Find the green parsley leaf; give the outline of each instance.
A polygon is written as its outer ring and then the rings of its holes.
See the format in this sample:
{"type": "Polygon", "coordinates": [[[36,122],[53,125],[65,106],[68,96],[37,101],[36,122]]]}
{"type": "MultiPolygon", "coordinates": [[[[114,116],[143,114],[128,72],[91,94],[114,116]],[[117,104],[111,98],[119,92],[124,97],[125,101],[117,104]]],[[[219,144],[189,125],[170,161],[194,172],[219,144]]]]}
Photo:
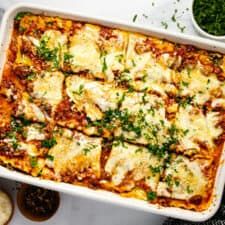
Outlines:
{"type": "Polygon", "coordinates": [[[168,24],[166,22],[162,21],[161,20],[161,24],[166,30],[168,28],[168,24]]]}
{"type": "Polygon", "coordinates": [[[33,156],[31,157],[30,158],[30,164],[32,168],[36,167],[38,162],[37,157],[33,156]]]}
{"type": "Polygon", "coordinates": [[[136,13],[133,17],[132,21],[135,22],[136,20],[138,15],[136,13]]]}
{"type": "Polygon", "coordinates": [[[17,13],[17,15],[15,17],[15,19],[16,21],[20,21],[24,16],[30,14],[27,12],[21,12],[17,13]]]}
{"type": "Polygon", "coordinates": [[[156,192],[151,191],[147,193],[147,196],[148,200],[152,201],[156,199],[157,197],[156,192]]]}
{"type": "Polygon", "coordinates": [[[104,56],[103,59],[102,72],[105,73],[107,69],[107,67],[106,58],[104,56]]]}
{"type": "Polygon", "coordinates": [[[72,58],[74,58],[72,57],[74,56],[69,53],[65,53],[64,56],[64,62],[66,63],[70,63],[72,58]]]}
{"type": "Polygon", "coordinates": [[[43,140],[41,143],[41,147],[50,148],[51,148],[58,143],[57,142],[55,139],[56,138],[51,138],[49,139],[43,140]]]}
{"type": "Polygon", "coordinates": [[[50,161],[54,161],[54,156],[50,155],[46,155],[46,158],[50,160],[50,161]]]}

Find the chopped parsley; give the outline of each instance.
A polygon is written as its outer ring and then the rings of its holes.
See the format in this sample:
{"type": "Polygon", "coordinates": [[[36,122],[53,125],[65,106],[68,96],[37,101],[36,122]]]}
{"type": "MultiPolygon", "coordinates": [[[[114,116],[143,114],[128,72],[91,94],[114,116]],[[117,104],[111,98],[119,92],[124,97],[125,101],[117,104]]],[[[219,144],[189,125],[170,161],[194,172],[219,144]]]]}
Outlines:
{"type": "Polygon", "coordinates": [[[169,187],[172,187],[173,184],[172,175],[170,174],[166,176],[165,181],[169,187]]]}
{"type": "Polygon", "coordinates": [[[133,131],[136,135],[136,137],[140,137],[141,133],[141,127],[137,125],[135,125],[127,109],[121,111],[118,109],[110,109],[106,111],[102,120],[93,121],[89,120],[89,126],[96,126],[101,129],[100,130],[100,131],[104,128],[110,130],[118,126],[119,125],[114,122],[118,121],[119,122],[123,130],[126,131],[130,132],[133,131]]]}
{"type": "Polygon", "coordinates": [[[186,190],[188,194],[194,193],[193,192],[193,191],[190,187],[189,185],[188,185],[186,190]]]}
{"type": "Polygon", "coordinates": [[[10,132],[6,133],[6,137],[10,139],[10,143],[13,149],[16,150],[18,147],[19,146],[17,138],[16,133],[12,131],[13,132],[10,132]]]}
{"type": "Polygon", "coordinates": [[[119,63],[121,63],[124,57],[124,55],[122,54],[118,55],[117,54],[116,59],[117,59],[119,63]]]}
{"type": "Polygon", "coordinates": [[[166,30],[168,28],[168,24],[166,22],[162,21],[161,22],[161,26],[163,26],[166,30]]]}
{"type": "Polygon", "coordinates": [[[153,175],[157,174],[161,172],[162,168],[161,166],[157,166],[155,167],[151,166],[149,167],[151,171],[153,174],[153,175]]]}
{"type": "Polygon", "coordinates": [[[20,33],[22,33],[26,31],[26,28],[21,26],[21,24],[18,29],[20,33]]]}
{"type": "Polygon", "coordinates": [[[132,63],[133,67],[136,67],[136,63],[135,63],[134,59],[132,59],[132,63]]]}
{"type": "Polygon", "coordinates": [[[148,17],[149,16],[143,13],[142,15],[146,20],[148,17]]]}
{"type": "Polygon", "coordinates": [[[89,152],[97,147],[97,145],[90,143],[88,143],[86,147],[82,149],[85,155],[87,155],[89,152]]]}
{"type": "Polygon", "coordinates": [[[196,21],[201,28],[208,33],[213,35],[220,36],[225,35],[225,1],[223,0],[209,0],[211,1],[205,0],[195,0],[193,4],[193,13],[196,20],[196,21]]]}
{"type": "Polygon", "coordinates": [[[28,81],[34,80],[34,79],[36,75],[35,73],[31,73],[26,76],[26,80],[30,80],[28,81]]]}
{"type": "Polygon", "coordinates": [[[105,73],[106,72],[108,67],[107,68],[106,58],[104,56],[103,59],[102,72],[105,73]]]}
{"type": "Polygon", "coordinates": [[[174,182],[176,187],[178,187],[180,185],[180,181],[176,180],[174,182]]]}
{"type": "Polygon", "coordinates": [[[84,86],[85,85],[81,84],[78,89],[77,91],[73,91],[73,94],[82,95],[84,91],[84,86]]]}
{"type": "Polygon", "coordinates": [[[133,17],[132,21],[135,22],[136,20],[138,15],[136,13],[133,17]]]}
{"type": "Polygon", "coordinates": [[[178,21],[177,26],[177,27],[183,34],[184,30],[185,32],[186,26],[182,26],[178,21]]]}
{"type": "Polygon", "coordinates": [[[182,86],[187,87],[189,86],[189,83],[184,81],[181,82],[182,86]]]}
{"type": "Polygon", "coordinates": [[[161,158],[165,157],[167,153],[174,144],[177,144],[178,140],[178,136],[181,132],[182,135],[182,130],[179,130],[179,129],[174,126],[176,125],[171,125],[171,126],[168,130],[169,137],[167,138],[165,142],[160,145],[158,144],[148,144],[147,147],[148,151],[155,155],[159,158],[161,158]]]}
{"type": "Polygon", "coordinates": [[[17,15],[15,16],[15,20],[18,21],[19,21],[25,16],[29,14],[28,12],[21,12],[17,13],[17,15]]]}
{"type": "Polygon", "coordinates": [[[51,148],[58,143],[57,142],[55,139],[56,138],[49,138],[51,139],[46,139],[41,142],[41,147],[50,148],[51,148]]]}
{"type": "Polygon", "coordinates": [[[191,96],[188,96],[184,97],[178,96],[176,97],[176,101],[179,105],[181,107],[185,108],[189,105],[193,104],[194,103],[195,95],[191,96]]]}
{"type": "Polygon", "coordinates": [[[36,167],[38,163],[37,157],[33,156],[31,157],[30,158],[30,164],[32,168],[36,167]]]}
{"type": "Polygon", "coordinates": [[[171,18],[172,21],[175,22],[176,22],[176,18],[174,13],[171,18]]]}
{"type": "Polygon", "coordinates": [[[53,66],[56,68],[60,67],[59,66],[58,54],[59,48],[49,49],[47,46],[49,38],[47,37],[43,37],[45,38],[42,38],[40,42],[40,46],[37,47],[37,52],[39,56],[45,60],[53,62],[53,66]]]}
{"type": "Polygon", "coordinates": [[[155,200],[157,197],[156,192],[151,191],[147,193],[147,199],[151,201],[155,200]]]}
{"type": "Polygon", "coordinates": [[[54,156],[50,155],[46,155],[46,158],[51,161],[54,161],[54,156]]]}
{"type": "Polygon", "coordinates": [[[73,57],[74,56],[68,53],[65,53],[64,56],[64,62],[67,63],[71,63],[71,61],[73,57]]]}
{"type": "Polygon", "coordinates": [[[171,20],[174,22],[176,22],[176,14],[178,11],[179,10],[175,9],[173,15],[171,16],[171,20]]]}

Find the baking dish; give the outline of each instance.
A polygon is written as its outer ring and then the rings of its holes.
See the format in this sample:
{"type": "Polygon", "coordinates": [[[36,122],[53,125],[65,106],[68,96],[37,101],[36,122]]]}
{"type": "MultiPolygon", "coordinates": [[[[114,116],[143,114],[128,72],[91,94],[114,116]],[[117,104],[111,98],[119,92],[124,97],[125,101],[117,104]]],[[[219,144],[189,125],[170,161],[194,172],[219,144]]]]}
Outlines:
{"type": "MultiPolygon", "coordinates": [[[[203,212],[194,212],[192,211],[168,207],[160,207],[156,205],[149,205],[148,203],[138,200],[130,199],[126,199],[105,191],[96,191],[85,188],[62,183],[55,183],[51,181],[44,181],[37,178],[33,178],[27,175],[0,167],[0,176],[24,182],[29,183],[64,192],[100,200],[110,202],[140,210],[174,217],[196,221],[200,221],[205,220],[214,214],[220,203],[225,176],[223,174],[222,176],[224,153],[221,158],[221,163],[217,173],[213,196],[213,200],[210,208],[203,212]]],[[[0,58],[0,70],[3,67],[6,55],[6,51],[9,43],[11,30],[12,30],[13,19],[18,12],[25,11],[29,11],[34,13],[50,15],[51,16],[56,16],[83,21],[127,30],[164,38],[176,42],[193,45],[210,50],[225,52],[225,46],[221,43],[210,41],[200,38],[196,38],[189,36],[177,34],[167,33],[157,29],[151,29],[125,24],[119,21],[115,22],[110,21],[103,18],[91,18],[83,15],[63,12],[59,10],[48,9],[44,7],[30,4],[18,4],[7,11],[3,20],[1,31],[2,54],[0,58]]]]}

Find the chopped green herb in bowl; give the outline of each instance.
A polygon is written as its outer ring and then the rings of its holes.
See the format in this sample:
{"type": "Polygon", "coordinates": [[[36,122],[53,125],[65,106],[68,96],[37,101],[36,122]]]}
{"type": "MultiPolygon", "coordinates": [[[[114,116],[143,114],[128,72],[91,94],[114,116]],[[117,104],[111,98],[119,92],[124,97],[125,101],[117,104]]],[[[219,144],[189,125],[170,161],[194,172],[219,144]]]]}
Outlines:
{"type": "Polygon", "coordinates": [[[223,0],[193,0],[192,11],[192,20],[194,25],[199,32],[204,35],[211,38],[222,39],[220,38],[225,39],[225,1],[223,0]]]}

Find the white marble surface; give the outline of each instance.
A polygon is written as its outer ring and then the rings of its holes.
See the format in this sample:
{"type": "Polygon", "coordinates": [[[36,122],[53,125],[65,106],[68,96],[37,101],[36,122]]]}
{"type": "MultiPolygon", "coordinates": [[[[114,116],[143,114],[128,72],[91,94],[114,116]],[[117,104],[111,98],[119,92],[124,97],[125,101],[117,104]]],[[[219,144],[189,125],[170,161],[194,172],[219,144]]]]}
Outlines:
{"type": "MultiPolygon", "coordinates": [[[[190,8],[191,0],[111,0],[46,0],[25,0],[22,2],[32,2],[57,7],[59,8],[72,9],[76,12],[81,12],[93,16],[98,15],[105,16],[111,19],[116,18],[124,21],[128,21],[132,22],[134,15],[137,14],[137,19],[134,23],[149,25],[149,27],[156,26],[163,28],[161,22],[165,22],[168,24],[168,28],[176,32],[181,32],[177,27],[177,23],[173,22],[171,18],[174,13],[174,9],[178,9],[176,17],[181,26],[186,26],[184,32],[197,35],[193,29],[190,19],[190,8]]],[[[61,194],[61,203],[58,211],[53,218],[48,221],[40,224],[47,225],[59,224],[62,225],[121,225],[160,225],[165,218],[165,217],[153,215],[148,213],[138,212],[133,210],[80,198],[61,194]]],[[[14,216],[11,225],[28,225],[36,224],[24,218],[16,207],[14,216]]],[[[15,198],[15,182],[0,179],[0,186],[6,187],[13,195],[15,198]]],[[[20,0],[0,0],[0,8],[6,9],[20,0]]]]}

